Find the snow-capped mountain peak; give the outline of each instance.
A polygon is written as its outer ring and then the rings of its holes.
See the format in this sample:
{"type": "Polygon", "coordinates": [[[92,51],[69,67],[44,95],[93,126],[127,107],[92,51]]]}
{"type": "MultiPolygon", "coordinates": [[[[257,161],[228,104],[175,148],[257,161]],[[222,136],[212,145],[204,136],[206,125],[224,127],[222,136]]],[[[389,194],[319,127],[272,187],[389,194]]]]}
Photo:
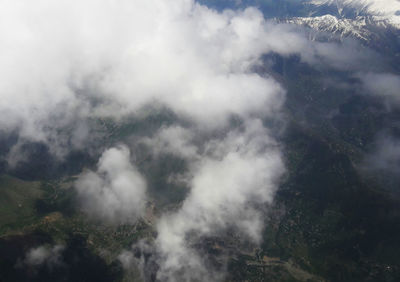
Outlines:
{"type": "Polygon", "coordinates": [[[373,17],[361,16],[356,17],[355,19],[339,18],[329,14],[321,16],[317,17],[295,17],[287,20],[288,24],[289,23],[306,26],[315,30],[330,33],[344,37],[354,37],[360,39],[364,41],[368,41],[371,37],[373,33],[368,27],[369,25],[373,24],[377,26],[385,28],[391,24],[384,20],[374,19],[373,17]]]}
{"type": "Polygon", "coordinates": [[[312,0],[308,3],[318,6],[327,5],[334,5],[337,7],[339,15],[342,15],[343,10],[346,8],[351,8],[361,13],[365,13],[374,18],[375,21],[386,21],[396,28],[400,28],[400,1],[396,0],[312,0]]]}

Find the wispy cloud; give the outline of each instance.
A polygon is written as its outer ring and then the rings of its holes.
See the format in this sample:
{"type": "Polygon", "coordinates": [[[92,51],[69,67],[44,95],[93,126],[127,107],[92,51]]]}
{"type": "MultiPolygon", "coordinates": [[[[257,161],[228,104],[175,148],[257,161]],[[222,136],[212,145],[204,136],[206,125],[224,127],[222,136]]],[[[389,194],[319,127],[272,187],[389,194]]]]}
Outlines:
{"type": "Polygon", "coordinates": [[[362,83],[364,89],[368,94],[375,95],[382,98],[383,101],[385,102],[389,109],[394,106],[400,106],[400,76],[395,74],[387,73],[373,73],[364,73],[358,75],[362,83]]]}

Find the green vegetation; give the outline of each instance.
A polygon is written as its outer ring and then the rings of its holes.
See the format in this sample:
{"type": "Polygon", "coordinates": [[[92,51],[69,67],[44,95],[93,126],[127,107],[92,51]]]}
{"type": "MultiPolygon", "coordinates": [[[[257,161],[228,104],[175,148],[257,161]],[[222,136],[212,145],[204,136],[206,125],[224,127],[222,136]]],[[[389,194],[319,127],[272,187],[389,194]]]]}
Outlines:
{"type": "Polygon", "coordinates": [[[40,188],[40,182],[31,182],[23,181],[7,175],[2,175],[0,178],[0,236],[14,230],[21,230],[37,221],[39,218],[35,210],[35,201],[43,195],[43,192],[40,188]]]}
{"type": "MultiPolygon", "coordinates": [[[[141,238],[148,238],[153,236],[151,226],[142,221],[133,225],[114,225],[97,221],[89,218],[78,210],[74,190],[72,185],[75,178],[71,177],[64,179],[48,181],[23,181],[7,175],[1,175],[0,180],[0,251],[4,243],[4,258],[0,254],[0,270],[9,263],[15,264],[17,259],[21,259],[29,248],[45,243],[66,245],[73,252],[84,252],[88,261],[82,261],[82,265],[86,264],[94,268],[98,267],[116,278],[109,280],[103,277],[101,281],[120,281],[123,277],[117,258],[123,249],[129,249],[132,244],[141,238]],[[18,243],[14,246],[12,242],[17,242],[22,240],[23,244],[20,248],[18,243]]],[[[24,281],[30,275],[27,271],[28,276],[14,277],[15,273],[5,269],[0,275],[0,280],[6,279],[5,273],[11,276],[4,281],[24,281]]],[[[74,272],[80,272],[81,267],[77,265],[75,269],[69,270],[72,274],[67,275],[79,275],[74,272]]],[[[58,271],[66,271],[62,269],[58,271]]]]}

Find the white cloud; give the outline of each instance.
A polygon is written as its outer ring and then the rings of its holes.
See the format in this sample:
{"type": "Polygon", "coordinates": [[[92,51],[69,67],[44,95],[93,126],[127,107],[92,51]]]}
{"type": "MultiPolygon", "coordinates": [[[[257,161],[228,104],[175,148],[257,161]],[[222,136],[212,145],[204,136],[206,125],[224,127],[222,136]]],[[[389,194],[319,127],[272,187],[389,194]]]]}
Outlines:
{"type": "Polygon", "coordinates": [[[31,266],[39,266],[45,263],[50,267],[62,263],[61,260],[61,254],[64,249],[64,246],[60,245],[56,245],[51,248],[48,246],[41,246],[34,248],[33,248],[28,251],[24,260],[25,263],[31,266]]]}
{"type": "Polygon", "coordinates": [[[195,134],[191,130],[178,126],[173,126],[171,127],[164,127],[159,130],[155,136],[142,138],[140,142],[148,146],[153,154],[158,155],[163,153],[167,153],[187,159],[194,159],[198,157],[198,148],[193,144],[192,144],[195,138],[195,134]]]}
{"type": "Polygon", "coordinates": [[[400,85],[400,76],[394,74],[388,73],[365,73],[357,75],[360,78],[364,88],[368,93],[379,96],[389,102],[388,106],[396,105],[400,105],[400,91],[399,93],[400,85]]]}
{"type": "Polygon", "coordinates": [[[364,164],[369,169],[377,170],[378,172],[385,171],[392,173],[397,176],[400,168],[400,141],[399,139],[389,135],[382,135],[377,138],[375,147],[373,152],[366,157],[364,164]]]}
{"type": "Polygon", "coordinates": [[[250,8],[240,11],[226,11],[219,13],[191,0],[176,0],[167,2],[160,0],[145,0],[112,2],[104,0],[66,1],[15,1],[1,0],[0,5],[0,37],[4,43],[0,47],[0,99],[0,129],[12,130],[18,128],[21,138],[36,141],[47,142],[53,152],[63,155],[67,146],[82,146],[82,140],[69,140],[72,136],[60,134],[60,129],[73,126],[91,116],[106,116],[119,117],[131,114],[145,105],[156,101],[166,105],[182,116],[211,127],[217,127],[225,124],[230,114],[245,116],[256,113],[270,115],[277,110],[283,101],[283,91],[279,84],[271,78],[252,73],[251,68],[260,62],[261,55],[270,51],[285,55],[299,53],[307,62],[315,62],[320,57],[330,57],[334,53],[316,45],[294,27],[266,22],[258,9],[250,8]]]}
{"type": "Polygon", "coordinates": [[[181,209],[174,213],[163,216],[157,225],[158,235],[156,243],[161,254],[161,269],[159,273],[160,280],[185,281],[206,275],[213,275],[207,279],[215,279],[212,269],[204,269],[203,260],[194,249],[190,247],[190,234],[196,234],[195,240],[201,240],[202,236],[218,235],[222,231],[232,228],[255,243],[259,243],[263,225],[262,214],[257,205],[264,205],[271,202],[277,186],[277,181],[284,171],[282,160],[277,146],[271,139],[259,120],[246,121],[245,131],[234,131],[229,133],[225,139],[218,142],[210,142],[209,154],[193,165],[192,178],[190,182],[191,190],[184,202],[181,209]]]}
{"type": "Polygon", "coordinates": [[[262,14],[252,8],[240,13],[219,14],[191,1],[176,1],[168,4],[161,0],[141,1],[120,1],[116,4],[108,1],[44,1],[34,2],[1,1],[1,25],[0,35],[7,44],[0,46],[0,72],[3,78],[0,84],[2,99],[1,111],[4,115],[0,126],[7,128],[20,127],[21,135],[41,141],[46,140],[49,129],[62,127],[76,118],[94,114],[116,116],[134,111],[147,103],[157,100],[168,105],[178,112],[200,120],[215,123],[230,113],[244,114],[268,106],[271,99],[279,99],[280,86],[271,79],[262,78],[255,74],[247,73],[250,67],[269,46],[259,42],[265,33],[262,14]],[[95,97],[105,102],[91,107],[90,101],[95,97]]]}
{"type": "Polygon", "coordinates": [[[97,172],[89,171],[80,176],[75,184],[79,196],[82,201],[82,207],[90,216],[115,223],[131,223],[135,222],[137,218],[143,215],[146,203],[146,183],[144,179],[137,170],[130,162],[130,156],[129,149],[123,145],[118,147],[109,149],[104,152],[99,161],[97,172]]]}

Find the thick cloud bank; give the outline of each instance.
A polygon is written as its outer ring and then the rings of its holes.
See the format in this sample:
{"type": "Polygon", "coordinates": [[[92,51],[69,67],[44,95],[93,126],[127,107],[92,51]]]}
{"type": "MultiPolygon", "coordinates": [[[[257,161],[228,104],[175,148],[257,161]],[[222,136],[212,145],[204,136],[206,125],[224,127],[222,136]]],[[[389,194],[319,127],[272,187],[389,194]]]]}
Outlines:
{"type": "Polygon", "coordinates": [[[126,146],[121,146],[116,148],[112,148],[105,151],[99,161],[97,173],[90,171],[83,174],[76,183],[76,187],[79,195],[82,201],[83,209],[93,217],[103,219],[110,222],[125,223],[129,223],[133,222],[144,213],[146,202],[146,182],[137,170],[130,162],[130,155],[129,150],[126,146]]]}
{"type": "MultiPolygon", "coordinates": [[[[226,11],[219,13],[191,0],[163,1],[159,0],[115,1],[100,0],[70,1],[15,1],[1,0],[0,5],[0,36],[4,43],[0,47],[0,99],[0,129],[19,132],[21,140],[33,140],[47,143],[54,153],[63,156],[66,147],[82,146],[82,136],[89,136],[86,129],[76,125],[76,120],[84,120],[91,117],[119,117],[130,114],[147,104],[156,102],[166,105],[180,115],[208,126],[220,126],[225,123],[230,114],[245,116],[256,113],[272,114],[283,101],[283,90],[273,79],[253,73],[251,68],[260,63],[261,54],[275,52],[284,55],[298,53],[305,61],[314,63],[321,59],[334,65],[337,60],[333,45],[310,42],[306,36],[293,27],[266,22],[258,10],[251,8],[241,11],[226,11]]],[[[349,59],[342,54],[342,60],[349,59]]]]}
{"type": "MultiPolygon", "coordinates": [[[[146,104],[156,101],[167,105],[180,114],[188,116],[198,121],[213,125],[223,123],[229,113],[245,115],[255,111],[269,112],[269,108],[280,104],[282,91],[277,83],[250,72],[250,67],[256,63],[261,54],[277,47],[274,39],[268,40],[268,33],[261,13],[250,8],[242,12],[218,14],[189,0],[162,1],[158,0],[144,1],[49,1],[30,2],[0,1],[0,35],[5,43],[0,48],[0,72],[2,76],[0,90],[2,101],[0,108],[1,117],[0,128],[8,130],[18,128],[22,137],[51,143],[63,142],[55,136],[56,128],[71,126],[76,119],[91,116],[109,116],[118,117],[136,110],[146,104]]],[[[288,34],[286,42],[278,43],[288,49],[294,49],[299,38],[294,34],[288,34]]]]}

